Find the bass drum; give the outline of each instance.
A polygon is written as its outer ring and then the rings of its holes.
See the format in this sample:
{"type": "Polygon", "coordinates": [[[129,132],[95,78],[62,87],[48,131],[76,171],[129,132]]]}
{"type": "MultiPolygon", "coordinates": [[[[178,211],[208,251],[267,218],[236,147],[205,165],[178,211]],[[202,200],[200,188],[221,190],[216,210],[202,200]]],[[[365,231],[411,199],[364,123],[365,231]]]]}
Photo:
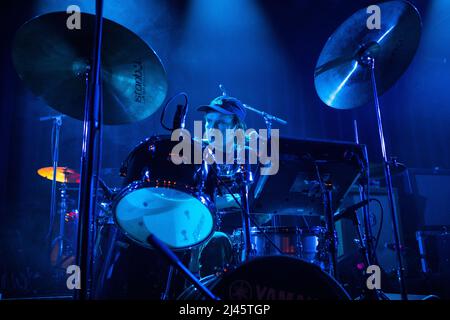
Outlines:
{"type": "MultiPolygon", "coordinates": [[[[264,257],[256,258],[242,265],[231,271],[226,272],[220,276],[213,275],[202,279],[201,282],[215,294],[223,300],[350,300],[350,296],[336,280],[323,271],[317,266],[302,260],[291,257],[283,256],[270,256],[264,257]]],[[[184,291],[178,298],[180,300],[199,300],[203,298],[196,288],[192,286],[184,291]]]]}

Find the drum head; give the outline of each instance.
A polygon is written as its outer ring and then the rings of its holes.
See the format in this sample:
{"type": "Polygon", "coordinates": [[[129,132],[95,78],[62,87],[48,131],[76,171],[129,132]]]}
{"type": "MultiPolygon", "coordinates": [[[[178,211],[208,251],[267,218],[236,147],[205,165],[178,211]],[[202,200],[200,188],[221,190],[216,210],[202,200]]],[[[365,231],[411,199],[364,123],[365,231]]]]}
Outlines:
{"type": "Polygon", "coordinates": [[[214,225],[214,219],[208,207],[208,202],[207,198],[200,196],[198,197],[186,192],[181,191],[174,188],[156,187],[148,187],[135,188],[130,187],[120,196],[115,206],[115,218],[117,223],[126,234],[129,237],[142,245],[149,247],[147,239],[150,234],[153,234],[163,242],[174,249],[184,249],[192,247],[202,243],[210,237],[213,231],[214,225]]]}
{"type": "Polygon", "coordinates": [[[214,286],[213,292],[224,300],[343,300],[351,299],[344,289],[330,276],[315,265],[295,258],[283,256],[271,256],[269,257],[256,258],[240,266],[234,270],[225,274],[221,280],[214,286]]]}

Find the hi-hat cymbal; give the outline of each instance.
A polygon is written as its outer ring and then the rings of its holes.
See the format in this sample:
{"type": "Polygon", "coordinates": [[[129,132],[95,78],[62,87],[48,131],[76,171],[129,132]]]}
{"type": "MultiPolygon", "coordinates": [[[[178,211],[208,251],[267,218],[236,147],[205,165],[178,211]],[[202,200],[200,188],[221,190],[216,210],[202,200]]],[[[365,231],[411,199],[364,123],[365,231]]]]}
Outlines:
{"type": "MultiPolygon", "coordinates": [[[[36,95],[42,97],[47,104],[58,111],[80,120],[84,120],[84,106],[86,91],[86,73],[90,67],[96,16],[81,12],[81,29],[68,29],[66,25],[68,16],[67,12],[54,12],[34,18],[23,25],[15,35],[12,54],[15,67],[20,77],[36,95]]],[[[108,19],[103,19],[102,62],[103,104],[103,116],[105,124],[122,124],[142,120],[153,114],[161,105],[165,98],[167,90],[166,73],[160,60],[154,51],[139,37],[128,29],[108,19]]]]}
{"type": "MultiPolygon", "coordinates": [[[[74,170],[67,167],[57,167],[56,174],[56,181],[62,183],[80,183],[80,174],[78,173],[74,170]]],[[[44,167],[39,169],[38,168],[37,174],[49,180],[53,180],[53,167],[44,167]]]]}
{"type": "Polygon", "coordinates": [[[378,93],[380,95],[390,88],[408,67],[413,58],[418,46],[421,33],[421,18],[415,7],[406,1],[390,1],[379,4],[381,24],[380,29],[368,29],[367,24],[370,15],[365,8],[356,12],[341,25],[331,36],[326,43],[317,62],[315,73],[315,85],[317,93],[323,102],[331,107],[339,109],[351,109],[362,105],[373,99],[373,93],[370,72],[370,68],[364,62],[364,57],[371,56],[375,61],[375,71],[378,93]]]}

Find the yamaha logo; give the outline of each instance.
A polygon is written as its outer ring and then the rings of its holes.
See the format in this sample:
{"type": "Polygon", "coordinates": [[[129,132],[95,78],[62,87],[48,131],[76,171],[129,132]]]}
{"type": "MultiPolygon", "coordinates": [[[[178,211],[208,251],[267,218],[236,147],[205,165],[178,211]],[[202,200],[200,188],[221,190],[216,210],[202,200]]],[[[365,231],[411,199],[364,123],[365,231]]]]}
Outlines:
{"type": "Polygon", "coordinates": [[[259,300],[313,300],[313,298],[299,293],[281,289],[268,287],[268,286],[256,284],[252,286],[248,281],[242,280],[237,280],[232,282],[229,288],[229,298],[232,300],[250,300],[254,299],[259,300]]]}

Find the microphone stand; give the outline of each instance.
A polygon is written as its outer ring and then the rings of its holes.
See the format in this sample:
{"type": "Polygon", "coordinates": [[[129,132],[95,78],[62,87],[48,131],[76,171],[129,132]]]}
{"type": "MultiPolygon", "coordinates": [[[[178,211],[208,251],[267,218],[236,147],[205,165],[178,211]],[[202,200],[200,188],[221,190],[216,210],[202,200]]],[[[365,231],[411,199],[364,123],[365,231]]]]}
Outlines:
{"type": "MultiPolygon", "coordinates": [[[[266,125],[267,133],[267,146],[268,154],[271,154],[271,140],[272,136],[271,134],[272,126],[272,122],[275,121],[281,124],[286,125],[287,125],[287,121],[263,111],[246,104],[243,105],[246,109],[256,113],[263,117],[266,125]]],[[[274,215],[272,222],[272,227],[277,227],[279,224],[279,217],[278,215],[274,215]]],[[[263,185],[267,179],[267,176],[260,177],[261,181],[257,184],[262,185],[263,185]]]]}
{"type": "Polygon", "coordinates": [[[52,231],[55,217],[56,213],[56,191],[57,183],[56,179],[58,163],[59,159],[59,147],[60,133],[62,125],[62,116],[50,116],[46,117],[42,117],[39,119],[40,121],[53,120],[52,135],[52,142],[53,140],[52,149],[52,160],[53,172],[51,192],[49,229],[48,228],[47,239],[51,236],[52,231]]]}

